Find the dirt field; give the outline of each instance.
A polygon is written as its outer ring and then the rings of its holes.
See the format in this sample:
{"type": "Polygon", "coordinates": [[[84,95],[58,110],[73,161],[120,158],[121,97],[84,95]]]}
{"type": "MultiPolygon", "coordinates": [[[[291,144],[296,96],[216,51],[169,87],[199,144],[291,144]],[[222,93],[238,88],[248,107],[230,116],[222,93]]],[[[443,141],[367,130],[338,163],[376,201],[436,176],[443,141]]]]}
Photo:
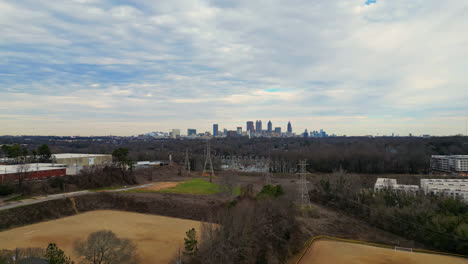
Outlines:
{"type": "Polygon", "coordinates": [[[39,223],[6,231],[0,233],[0,249],[13,249],[16,247],[38,247],[45,248],[49,242],[56,242],[66,253],[74,258],[73,251],[73,244],[75,240],[85,238],[91,233],[95,231],[104,229],[111,230],[120,237],[132,239],[137,245],[137,253],[142,263],[167,263],[176,253],[179,246],[183,249],[183,240],[186,231],[192,227],[199,231],[201,223],[196,221],[160,216],[126,212],[105,210],[88,212],[56,220],[39,223]]]}
{"type": "Polygon", "coordinates": [[[464,264],[468,263],[468,259],[430,254],[415,253],[400,251],[396,251],[389,249],[350,243],[325,240],[320,240],[313,243],[299,264],[313,264],[328,263],[332,264],[337,263],[360,264],[438,264],[442,263],[447,264],[464,264]]]}
{"type": "Polygon", "coordinates": [[[177,186],[180,182],[158,182],[148,187],[139,189],[140,190],[157,191],[164,189],[165,189],[177,186]]]}

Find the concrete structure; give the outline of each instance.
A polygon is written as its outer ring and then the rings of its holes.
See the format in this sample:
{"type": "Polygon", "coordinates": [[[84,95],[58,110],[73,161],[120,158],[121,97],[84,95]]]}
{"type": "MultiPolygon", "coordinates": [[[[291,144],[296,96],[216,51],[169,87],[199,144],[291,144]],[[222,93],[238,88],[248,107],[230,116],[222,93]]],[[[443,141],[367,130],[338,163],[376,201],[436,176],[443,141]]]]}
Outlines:
{"type": "Polygon", "coordinates": [[[67,175],[75,175],[79,173],[84,167],[95,165],[100,165],[112,163],[112,155],[108,154],[83,154],[67,153],[62,154],[53,154],[52,157],[55,163],[65,164],[67,167],[67,172],[66,170],[67,175]]]}
{"type": "Polygon", "coordinates": [[[18,181],[19,176],[23,176],[25,181],[32,180],[40,180],[55,177],[66,176],[66,164],[44,163],[29,163],[31,164],[11,165],[0,165],[0,184],[9,181],[18,181]]]}
{"type": "Polygon", "coordinates": [[[267,132],[269,133],[273,132],[273,129],[271,120],[270,120],[267,125],[267,132]]]}
{"type": "Polygon", "coordinates": [[[281,127],[275,127],[274,132],[277,134],[281,135],[281,127]]]}
{"type": "Polygon", "coordinates": [[[408,185],[398,184],[396,180],[397,179],[382,178],[378,178],[374,186],[374,191],[379,191],[385,189],[390,189],[399,191],[412,192],[416,192],[419,190],[419,186],[415,185],[408,185]]]}
{"type": "Polygon", "coordinates": [[[238,136],[242,136],[242,127],[237,127],[237,134],[238,136]]]}
{"type": "Polygon", "coordinates": [[[432,155],[431,160],[431,169],[435,171],[439,171],[451,173],[463,173],[467,174],[468,172],[468,155],[432,155]]]}
{"type": "Polygon", "coordinates": [[[449,196],[453,198],[459,197],[464,200],[468,202],[468,179],[421,179],[421,188],[425,194],[444,194],[449,196]]]}

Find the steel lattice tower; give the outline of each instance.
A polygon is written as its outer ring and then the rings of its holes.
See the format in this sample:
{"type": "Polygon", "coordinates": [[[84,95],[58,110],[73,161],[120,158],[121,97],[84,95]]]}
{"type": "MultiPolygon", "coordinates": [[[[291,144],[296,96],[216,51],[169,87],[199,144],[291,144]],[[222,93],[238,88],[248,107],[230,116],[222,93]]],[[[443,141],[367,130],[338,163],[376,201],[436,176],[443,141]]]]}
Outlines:
{"type": "Polygon", "coordinates": [[[212,182],[212,177],[215,176],[214,171],[213,165],[211,157],[211,153],[210,142],[209,140],[207,143],[206,157],[203,171],[202,176],[207,176],[207,171],[209,170],[210,172],[210,177],[209,181],[212,182]],[[208,167],[209,164],[209,168],[208,167]]]}
{"type": "Polygon", "coordinates": [[[308,161],[304,160],[299,163],[300,169],[299,173],[300,177],[299,181],[297,182],[298,186],[299,202],[302,208],[303,207],[309,207],[311,206],[310,201],[310,197],[309,197],[307,184],[308,182],[306,177],[308,173],[306,169],[307,164],[306,162],[308,161]]]}
{"type": "Polygon", "coordinates": [[[186,149],[185,158],[184,168],[186,169],[188,175],[189,173],[190,175],[190,169],[191,171],[190,165],[190,161],[189,156],[188,149],[186,149]]]}

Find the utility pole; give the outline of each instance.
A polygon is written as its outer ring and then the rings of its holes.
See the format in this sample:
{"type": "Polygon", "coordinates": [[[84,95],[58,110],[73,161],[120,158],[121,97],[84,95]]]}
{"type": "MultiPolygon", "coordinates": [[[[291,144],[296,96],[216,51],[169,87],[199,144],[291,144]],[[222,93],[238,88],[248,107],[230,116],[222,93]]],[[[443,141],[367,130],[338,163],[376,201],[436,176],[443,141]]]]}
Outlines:
{"type": "Polygon", "coordinates": [[[212,182],[212,177],[215,176],[214,171],[213,165],[211,157],[211,154],[210,141],[208,141],[207,144],[206,156],[203,173],[202,172],[202,176],[207,176],[207,172],[208,170],[210,171],[210,175],[209,182],[212,182]]]}
{"type": "Polygon", "coordinates": [[[297,181],[298,187],[299,201],[302,208],[306,207],[310,208],[311,207],[309,194],[308,193],[308,189],[307,184],[308,182],[306,176],[308,173],[306,169],[307,164],[305,159],[299,162],[300,170],[299,174],[300,178],[298,182],[297,181]]]}
{"type": "Polygon", "coordinates": [[[184,168],[186,169],[187,173],[187,175],[190,175],[190,163],[188,149],[186,149],[185,157],[185,161],[184,168]]]}

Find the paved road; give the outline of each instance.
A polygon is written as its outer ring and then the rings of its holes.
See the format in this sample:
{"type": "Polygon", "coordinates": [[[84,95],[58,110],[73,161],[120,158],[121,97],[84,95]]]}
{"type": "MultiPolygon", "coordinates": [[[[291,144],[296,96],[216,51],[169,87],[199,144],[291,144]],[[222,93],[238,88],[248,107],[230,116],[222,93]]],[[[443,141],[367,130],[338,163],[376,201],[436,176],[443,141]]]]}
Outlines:
{"type": "MultiPolygon", "coordinates": [[[[47,201],[60,199],[79,196],[91,193],[94,191],[85,190],[83,191],[72,192],[66,193],[56,194],[44,196],[38,196],[30,199],[26,199],[12,202],[0,203],[0,211],[17,207],[34,204],[43,202],[47,201]]],[[[100,192],[117,192],[129,190],[139,188],[150,187],[153,183],[149,184],[139,185],[138,186],[126,187],[120,189],[108,190],[104,190],[100,192]]]]}

